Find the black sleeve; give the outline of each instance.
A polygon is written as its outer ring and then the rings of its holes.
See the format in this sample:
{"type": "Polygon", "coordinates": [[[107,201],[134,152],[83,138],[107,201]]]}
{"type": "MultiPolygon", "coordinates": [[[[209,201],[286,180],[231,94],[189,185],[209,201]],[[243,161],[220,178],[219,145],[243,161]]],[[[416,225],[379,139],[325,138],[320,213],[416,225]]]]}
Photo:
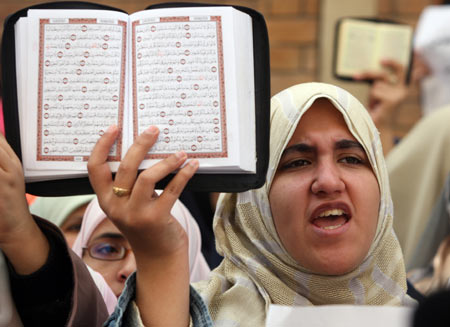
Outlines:
{"type": "Polygon", "coordinates": [[[417,301],[420,305],[425,299],[425,296],[417,290],[411,282],[407,279],[407,294],[417,301]]]}
{"type": "Polygon", "coordinates": [[[426,327],[430,326],[437,327],[446,327],[450,326],[450,290],[446,289],[442,289],[431,294],[422,302],[417,306],[414,313],[413,322],[412,327],[426,327]]]}
{"type": "Polygon", "coordinates": [[[37,322],[39,326],[65,326],[68,320],[71,309],[71,302],[73,295],[74,283],[74,279],[71,259],[69,255],[67,245],[59,232],[55,232],[55,227],[48,228],[50,224],[37,219],[37,223],[49,241],[50,250],[47,262],[37,271],[29,275],[21,275],[17,274],[11,264],[8,262],[11,290],[16,307],[24,326],[36,326],[37,322]]]}

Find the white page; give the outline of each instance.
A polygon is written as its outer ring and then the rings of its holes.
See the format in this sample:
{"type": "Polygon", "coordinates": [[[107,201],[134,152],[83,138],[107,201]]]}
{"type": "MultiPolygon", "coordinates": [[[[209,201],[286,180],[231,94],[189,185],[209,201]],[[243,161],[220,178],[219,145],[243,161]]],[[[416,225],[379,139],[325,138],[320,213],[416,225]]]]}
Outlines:
{"type": "MultiPolygon", "coordinates": [[[[27,127],[29,123],[29,110],[28,97],[23,95],[29,94],[27,93],[28,69],[27,52],[28,32],[27,17],[21,17],[15,25],[15,30],[16,40],[15,44],[16,48],[16,74],[18,102],[18,109],[20,132],[22,155],[22,163],[31,160],[30,151],[26,151],[28,144],[32,144],[29,146],[36,146],[33,142],[36,138],[27,138],[26,135],[27,127]]],[[[24,165],[24,173],[27,182],[42,179],[42,171],[30,170],[24,165]]],[[[48,179],[56,179],[66,175],[66,172],[62,171],[55,171],[43,174],[48,175],[48,179]]],[[[78,172],[72,172],[75,174],[78,172]]]]}
{"type": "Polygon", "coordinates": [[[137,75],[138,97],[142,103],[135,103],[139,121],[137,135],[150,124],[157,125],[161,132],[158,142],[150,151],[150,155],[157,158],[145,161],[141,167],[150,165],[161,157],[179,150],[183,150],[200,161],[200,172],[205,173],[218,171],[214,166],[222,166],[221,171],[240,172],[235,170],[244,159],[247,163],[244,169],[255,172],[255,149],[253,65],[253,47],[238,47],[247,41],[252,45],[251,19],[248,15],[238,12],[230,7],[210,7],[208,8],[182,8],[160,9],[140,12],[130,15],[130,26],[136,25],[136,50],[134,55],[137,69],[142,69],[141,62],[147,59],[152,68],[146,70],[147,74],[137,75]],[[211,62],[211,71],[197,73],[195,61],[213,60],[221,36],[222,40],[223,58],[223,75],[220,75],[220,57],[211,62]],[[207,83],[216,76],[223,76],[224,102],[216,82],[207,83]],[[164,44],[164,48],[153,53],[153,48],[144,48],[149,44],[157,43],[159,37],[164,44]],[[210,92],[211,104],[207,105],[204,99],[195,97],[206,89],[210,92]],[[220,24],[223,32],[219,37],[209,37],[220,24]],[[246,95],[248,99],[239,105],[237,101],[238,96],[246,95]],[[237,66],[236,57],[247,61],[237,66]],[[158,70],[159,75],[151,77],[152,69],[158,70]],[[212,16],[220,16],[220,23],[213,21],[212,16]],[[212,117],[209,112],[223,113],[212,117]],[[205,80],[198,81],[199,75],[204,75],[205,80]],[[239,20],[236,22],[233,15],[238,15],[239,20]],[[242,36],[238,44],[233,43],[242,36]],[[176,140],[184,140],[183,145],[176,140]],[[168,80],[161,83],[160,78],[168,80]],[[195,107],[196,100],[200,109],[195,107]],[[156,85],[154,91],[150,85],[156,85]],[[162,22],[171,19],[170,23],[162,22]],[[251,109],[246,112],[242,108],[251,109]],[[247,23],[246,30],[242,27],[247,23]]]}
{"type": "Polygon", "coordinates": [[[393,59],[407,66],[409,62],[411,50],[412,29],[409,25],[397,24],[379,23],[355,19],[347,19],[342,22],[341,32],[343,40],[339,49],[337,60],[338,60],[338,74],[349,76],[360,73],[363,71],[380,71],[385,70],[381,64],[381,59],[393,59]]]}
{"type": "Polygon", "coordinates": [[[366,21],[347,19],[341,23],[340,38],[344,39],[338,43],[340,44],[337,55],[337,65],[338,69],[337,73],[342,75],[351,76],[362,71],[369,70],[375,70],[377,66],[373,60],[373,55],[376,51],[377,43],[377,35],[375,27],[373,23],[366,21]]]}
{"type": "MultiPolygon", "coordinates": [[[[122,104],[125,113],[127,97],[125,85],[126,71],[112,65],[103,54],[115,51],[122,54],[121,60],[126,61],[126,38],[122,44],[118,37],[127,34],[128,15],[118,12],[73,10],[69,11],[59,10],[30,10],[27,15],[29,40],[28,45],[28,77],[39,76],[39,42],[40,18],[49,18],[55,31],[46,30],[47,36],[44,57],[54,51],[56,56],[44,60],[43,66],[48,66],[47,75],[41,75],[50,80],[51,87],[41,89],[42,97],[32,96],[27,108],[41,108],[42,127],[39,134],[37,125],[38,117],[38,110],[27,110],[29,119],[27,132],[36,135],[37,146],[32,137],[33,144],[26,144],[26,150],[32,158],[26,162],[28,169],[60,170],[86,170],[87,159],[101,132],[113,124],[120,125],[117,120],[117,109],[122,104]],[[70,116],[53,123],[51,115],[57,112],[59,116],[67,112],[70,116]],[[62,155],[58,152],[53,158],[52,147],[63,147],[69,149],[62,155]],[[98,23],[110,28],[107,34],[95,31],[98,23]],[[90,106],[101,107],[103,116],[93,115],[90,106]],[[40,145],[41,161],[33,160],[38,154],[38,145],[40,145]],[[88,52],[84,50],[88,43],[91,44],[88,52]],[[78,108],[81,101],[83,101],[83,108],[78,108]],[[64,161],[64,168],[60,165],[59,161],[64,161]],[[92,130],[91,134],[86,127],[90,126],[92,130]],[[59,105],[59,110],[51,110],[59,105]],[[50,124],[45,125],[47,117],[50,124]],[[55,96],[59,91],[61,95],[55,96]]],[[[30,94],[39,94],[39,81],[29,77],[27,90],[30,94]]],[[[111,152],[120,161],[120,156],[114,147],[111,152]]]]}
{"type": "Polygon", "coordinates": [[[411,326],[414,308],[406,307],[380,306],[363,306],[341,305],[313,306],[308,307],[300,306],[290,306],[270,305],[266,323],[266,327],[293,327],[297,326],[320,327],[377,327],[381,326],[386,327],[407,327],[411,326]]]}
{"type": "Polygon", "coordinates": [[[427,114],[446,105],[450,104],[450,92],[448,92],[448,86],[450,82],[450,5],[436,5],[426,7],[423,11],[419,19],[414,40],[414,47],[423,57],[430,68],[432,73],[421,81],[421,89],[422,113],[427,114]]]}
{"type": "MultiPolygon", "coordinates": [[[[222,166],[220,171],[237,173],[236,169],[241,161],[246,163],[241,169],[251,171],[256,171],[255,128],[253,70],[253,53],[252,48],[247,45],[252,43],[251,20],[249,16],[233,9],[226,7],[222,10],[229,13],[222,17],[223,23],[228,30],[233,30],[242,38],[233,43],[232,33],[223,33],[225,70],[226,108],[235,108],[226,113],[226,124],[229,128],[226,137],[228,158],[200,159],[200,171],[213,173],[218,170],[212,166],[222,166]],[[244,57],[244,63],[233,62],[236,57],[244,57]],[[239,92],[243,102],[238,104],[235,96],[239,92]],[[248,75],[243,73],[245,67],[250,68],[248,75]],[[252,108],[248,111],[240,110],[240,108],[252,108]],[[242,32],[248,26],[247,34],[242,32]],[[240,125],[235,123],[245,121],[240,125]],[[232,20],[234,14],[236,22],[232,20]]],[[[27,76],[25,83],[21,83],[28,93],[33,92],[38,93],[38,81],[28,77],[31,76],[38,76],[39,44],[38,26],[40,17],[61,19],[61,17],[72,18],[103,18],[107,20],[128,20],[128,15],[116,12],[89,10],[72,10],[68,11],[54,10],[30,10],[28,21],[28,43],[22,40],[22,44],[26,43],[29,48],[25,51],[28,55],[28,62],[23,65],[28,67],[26,71],[22,70],[27,76]]],[[[34,159],[37,155],[36,137],[27,138],[28,143],[23,147],[26,160],[26,171],[27,181],[62,178],[67,175],[74,176],[81,176],[86,175],[86,160],[91,151],[86,151],[85,156],[79,156],[72,161],[65,161],[63,168],[58,161],[46,161],[36,163],[34,159]]],[[[26,104],[22,106],[25,110],[25,121],[26,127],[20,130],[37,136],[37,112],[28,109],[38,107],[38,96],[32,96],[26,104]]],[[[217,8],[191,8],[191,10],[204,15],[217,14],[217,8]]],[[[179,15],[185,16],[187,8],[181,9],[172,9],[170,16],[179,15]]],[[[123,126],[132,129],[132,124],[129,117],[125,114],[123,118],[123,126]]],[[[131,107],[127,88],[124,98],[125,112],[129,110],[125,107],[131,107]]],[[[114,171],[118,166],[118,162],[109,162],[110,166],[114,171]]],[[[112,123],[105,121],[105,128],[112,123]]],[[[127,145],[126,135],[122,144],[127,145]]],[[[130,35],[130,24],[126,34],[130,35]]],[[[127,79],[124,84],[131,87],[127,79]]],[[[126,147],[123,147],[122,156],[126,151],[126,147]]],[[[40,138],[48,136],[41,133],[40,138]]],[[[125,74],[125,78],[129,79],[129,74],[125,74]]],[[[125,129],[122,134],[128,135],[125,129]]],[[[148,163],[140,168],[148,167],[148,163]]],[[[128,66],[132,61],[126,61],[128,66]]],[[[132,38],[127,38],[128,42],[132,38]]]]}
{"type": "MultiPolygon", "coordinates": [[[[380,42],[379,53],[378,58],[385,59],[391,59],[401,63],[405,66],[408,66],[411,53],[412,38],[413,32],[412,27],[408,25],[390,24],[382,24],[380,31],[380,42]]],[[[379,69],[382,69],[381,65],[379,69]]]]}

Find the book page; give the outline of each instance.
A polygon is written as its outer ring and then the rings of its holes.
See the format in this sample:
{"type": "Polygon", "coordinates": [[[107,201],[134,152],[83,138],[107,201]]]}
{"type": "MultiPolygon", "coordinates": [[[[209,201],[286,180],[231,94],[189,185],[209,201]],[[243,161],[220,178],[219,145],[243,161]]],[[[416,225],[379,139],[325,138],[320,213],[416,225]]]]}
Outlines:
{"type": "MultiPolygon", "coordinates": [[[[402,64],[406,68],[408,67],[411,55],[411,51],[413,31],[412,27],[408,25],[390,24],[380,24],[379,51],[378,49],[377,57],[381,59],[392,59],[402,64]]],[[[382,69],[381,65],[378,69],[382,69]]]]}
{"type": "MultiPolygon", "coordinates": [[[[39,77],[29,84],[29,91],[37,94],[37,102],[28,108],[36,108],[30,112],[31,122],[28,130],[35,133],[36,144],[27,143],[27,147],[33,154],[33,162],[28,165],[28,169],[86,169],[86,162],[97,140],[111,124],[116,124],[121,128],[124,122],[124,115],[126,96],[126,70],[127,22],[128,16],[118,12],[90,11],[39,10],[29,12],[30,51],[37,54],[29,56],[30,75],[39,77]]],[[[123,150],[122,141],[118,140],[117,144],[111,149],[109,160],[119,161],[123,150]]]]}
{"type": "Polygon", "coordinates": [[[377,66],[372,55],[376,52],[377,46],[377,31],[374,24],[372,22],[350,19],[345,19],[341,24],[339,35],[339,42],[337,46],[336,71],[337,75],[347,76],[351,77],[355,74],[368,70],[374,70],[377,66]]]}
{"type": "Polygon", "coordinates": [[[341,75],[351,77],[352,75],[367,71],[372,71],[376,72],[384,69],[381,64],[381,60],[386,59],[394,59],[408,68],[411,55],[412,33],[412,27],[407,25],[365,21],[353,19],[347,19],[343,21],[340,36],[341,41],[338,50],[337,73],[341,75]]]}
{"type": "Polygon", "coordinates": [[[24,24],[17,28],[16,42],[21,54],[17,55],[18,67],[19,98],[26,99],[19,103],[22,128],[24,144],[22,150],[27,181],[80,176],[85,176],[87,160],[96,141],[110,125],[117,124],[122,131],[122,137],[109,153],[110,168],[114,171],[135,136],[150,125],[157,125],[161,131],[158,143],[149,155],[154,157],[144,162],[140,168],[145,168],[175,151],[185,150],[189,157],[200,158],[200,171],[207,173],[241,173],[256,172],[255,107],[252,24],[250,16],[230,7],[156,9],[134,14],[134,31],[128,23],[130,17],[124,13],[96,10],[30,10],[24,24]],[[182,30],[181,38],[175,39],[168,29],[156,39],[142,39],[157,20],[161,26],[178,25],[182,30]],[[177,49],[183,52],[172,57],[162,52],[177,49]],[[129,74],[132,63],[135,69],[134,75],[129,74]],[[156,115],[145,110],[157,108],[156,115]],[[156,57],[153,50],[162,46],[156,57]],[[140,43],[135,32],[141,33],[140,43]],[[140,58],[144,64],[136,63],[140,58]],[[166,42],[174,42],[170,47],[166,42]],[[134,59],[127,60],[132,54],[134,59]]]}
{"type": "Polygon", "coordinates": [[[134,138],[150,125],[157,125],[160,130],[159,140],[150,151],[146,165],[180,150],[186,151],[189,157],[200,159],[200,171],[207,172],[209,167],[221,166],[221,171],[228,170],[235,171],[237,166],[249,170],[255,170],[254,121],[254,94],[250,91],[239,96],[252,99],[246,106],[237,104],[239,85],[236,81],[236,65],[245,61],[245,69],[240,69],[244,82],[252,81],[243,88],[253,90],[253,51],[251,46],[251,20],[247,15],[240,13],[244,23],[233,16],[237,11],[231,8],[211,7],[213,8],[189,8],[146,11],[131,15],[131,40],[133,111],[133,132],[134,138]],[[245,149],[253,153],[253,157],[243,159],[239,147],[244,139],[254,141],[245,149]],[[244,40],[248,46],[238,50],[235,43],[244,40]],[[246,126],[247,135],[242,135],[242,126],[246,126]],[[238,59],[239,51],[245,55],[238,59]],[[246,116],[240,115],[240,111],[246,112],[246,116]],[[238,32],[247,37],[240,38],[238,32]],[[237,24],[241,24],[239,28],[235,30],[237,24]]]}
{"type": "MultiPolygon", "coordinates": [[[[15,42],[16,60],[16,73],[18,110],[21,146],[22,152],[22,162],[25,163],[31,161],[30,151],[26,151],[28,142],[34,146],[33,140],[29,140],[30,136],[27,132],[30,116],[28,110],[35,103],[29,104],[29,97],[27,96],[28,66],[27,54],[28,50],[28,26],[26,17],[22,17],[15,23],[15,32],[16,38],[15,42]]],[[[41,177],[35,177],[41,174],[35,170],[29,170],[26,164],[23,165],[25,180],[28,182],[41,177]]],[[[64,176],[66,172],[60,171],[52,171],[52,178],[58,178],[58,176],[64,176]]],[[[34,120],[31,124],[35,124],[34,120]]]]}
{"type": "Polygon", "coordinates": [[[301,306],[292,306],[270,305],[266,323],[266,327],[279,327],[283,326],[290,327],[300,326],[317,327],[358,327],[362,326],[369,327],[376,327],[380,326],[387,327],[407,327],[412,325],[412,321],[414,308],[409,307],[350,305],[301,306]]]}
{"type": "Polygon", "coordinates": [[[423,11],[419,19],[414,40],[414,47],[416,51],[420,53],[425,62],[429,67],[432,73],[421,80],[421,91],[422,113],[428,114],[442,107],[450,104],[450,92],[448,92],[448,86],[450,83],[450,62],[448,58],[450,57],[450,5],[435,5],[426,7],[423,11]]]}

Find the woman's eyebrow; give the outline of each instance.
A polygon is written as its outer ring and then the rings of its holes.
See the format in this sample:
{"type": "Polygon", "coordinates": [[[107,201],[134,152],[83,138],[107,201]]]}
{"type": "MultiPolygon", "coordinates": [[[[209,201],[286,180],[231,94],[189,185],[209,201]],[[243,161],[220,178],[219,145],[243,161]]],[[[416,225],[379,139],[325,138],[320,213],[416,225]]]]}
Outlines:
{"type": "Polygon", "coordinates": [[[284,150],[281,157],[293,152],[300,153],[312,153],[316,152],[316,148],[313,146],[303,143],[299,143],[288,147],[284,150]]]}
{"type": "Polygon", "coordinates": [[[346,139],[342,139],[344,140],[337,141],[335,144],[335,148],[336,150],[345,149],[355,148],[360,150],[361,151],[365,152],[364,148],[362,146],[359,142],[352,140],[346,139]]]}
{"type": "Polygon", "coordinates": [[[123,235],[119,233],[105,232],[107,233],[103,233],[95,237],[94,240],[102,239],[102,238],[119,239],[125,239],[124,235],[123,235]]]}
{"type": "MultiPolygon", "coordinates": [[[[293,152],[298,153],[314,153],[317,151],[316,147],[309,145],[305,143],[299,143],[288,147],[284,150],[281,157],[293,152]]],[[[344,149],[355,148],[363,152],[365,152],[365,151],[361,144],[358,142],[354,140],[348,139],[343,139],[338,141],[337,141],[334,146],[336,150],[344,149]]]]}

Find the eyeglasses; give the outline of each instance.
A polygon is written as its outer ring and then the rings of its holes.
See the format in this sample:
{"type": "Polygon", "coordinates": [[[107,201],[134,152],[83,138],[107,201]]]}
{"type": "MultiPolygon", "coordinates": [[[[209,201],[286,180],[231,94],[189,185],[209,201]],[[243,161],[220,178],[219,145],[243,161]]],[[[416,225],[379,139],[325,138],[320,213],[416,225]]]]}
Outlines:
{"type": "Polygon", "coordinates": [[[120,244],[112,242],[106,242],[102,242],[94,243],[88,246],[83,248],[83,250],[87,250],[90,256],[95,259],[107,261],[116,261],[124,259],[128,253],[132,251],[132,249],[127,248],[120,244]]]}

